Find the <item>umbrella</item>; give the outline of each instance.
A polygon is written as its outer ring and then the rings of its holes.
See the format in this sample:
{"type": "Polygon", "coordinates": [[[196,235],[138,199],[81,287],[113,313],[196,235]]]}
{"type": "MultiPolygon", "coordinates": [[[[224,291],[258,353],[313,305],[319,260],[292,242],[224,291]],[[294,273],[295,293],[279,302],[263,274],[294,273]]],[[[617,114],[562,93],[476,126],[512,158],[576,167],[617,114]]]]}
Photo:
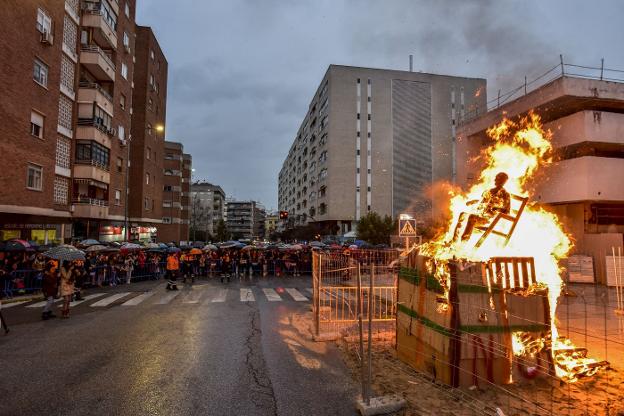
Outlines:
{"type": "Polygon", "coordinates": [[[295,244],[291,246],[290,245],[290,249],[295,250],[302,250],[303,248],[304,247],[300,244],[295,244]]]}
{"type": "Polygon", "coordinates": [[[112,247],[117,247],[117,248],[121,247],[121,244],[118,242],[109,242],[108,245],[112,247]]]}
{"type": "Polygon", "coordinates": [[[359,245],[353,244],[348,247],[351,250],[356,250],[360,247],[357,246],[359,245]]]}
{"type": "Polygon", "coordinates": [[[156,248],[160,248],[159,244],[153,243],[154,242],[149,242],[145,244],[145,247],[149,249],[156,248]]]}
{"type": "Polygon", "coordinates": [[[166,243],[159,243],[157,244],[159,248],[166,249],[169,247],[166,243]]]}
{"type": "Polygon", "coordinates": [[[172,253],[176,253],[181,251],[181,249],[176,247],[169,247],[167,250],[167,252],[172,253]]]}
{"type": "Polygon", "coordinates": [[[245,244],[237,241],[227,241],[229,242],[222,243],[219,245],[221,249],[222,248],[240,248],[245,247],[245,244]]]}
{"type": "Polygon", "coordinates": [[[324,247],[325,245],[325,244],[319,241],[313,241],[308,244],[312,247],[324,247]]]}
{"type": "Polygon", "coordinates": [[[153,247],[155,248],[150,248],[147,250],[145,251],[152,253],[161,253],[167,250],[159,247],[153,247]]]}
{"type": "Polygon", "coordinates": [[[201,241],[195,241],[192,243],[192,247],[201,249],[205,244],[205,242],[201,241]]]}
{"type": "Polygon", "coordinates": [[[87,246],[101,245],[101,244],[98,240],[92,239],[84,239],[86,240],[82,240],[79,244],[80,246],[89,247],[87,246]]]}
{"type": "Polygon", "coordinates": [[[19,239],[11,239],[13,240],[9,240],[4,243],[4,251],[23,251],[30,250],[33,248],[32,247],[27,241],[19,239]]]}
{"type": "Polygon", "coordinates": [[[43,253],[44,256],[50,258],[61,261],[67,261],[84,260],[85,258],[84,253],[72,246],[65,245],[61,245],[53,248],[43,253]]]}
{"type": "Polygon", "coordinates": [[[123,250],[138,250],[142,248],[139,244],[131,243],[127,243],[121,246],[122,251],[123,250]]]}
{"type": "Polygon", "coordinates": [[[203,248],[204,251],[215,250],[219,249],[218,248],[216,245],[212,244],[207,244],[209,245],[205,245],[203,248]]]}
{"type": "Polygon", "coordinates": [[[92,245],[85,249],[85,252],[96,252],[100,251],[107,250],[108,246],[107,248],[106,246],[99,244],[95,245],[92,245]]]}
{"type": "Polygon", "coordinates": [[[202,254],[202,253],[201,249],[197,248],[192,248],[189,253],[189,254],[194,255],[198,255],[202,254]]]}

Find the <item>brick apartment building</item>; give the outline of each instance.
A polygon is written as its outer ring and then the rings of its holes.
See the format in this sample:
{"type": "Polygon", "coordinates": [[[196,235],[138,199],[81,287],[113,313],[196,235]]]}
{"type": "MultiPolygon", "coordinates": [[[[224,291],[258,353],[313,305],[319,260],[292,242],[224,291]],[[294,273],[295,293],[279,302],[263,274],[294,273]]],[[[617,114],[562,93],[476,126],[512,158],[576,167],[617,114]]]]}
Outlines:
{"type": "MultiPolygon", "coordinates": [[[[0,23],[7,31],[0,39],[0,109],[0,149],[4,157],[4,170],[0,178],[0,239],[21,238],[46,242],[88,238],[111,241],[142,237],[135,234],[127,236],[124,227],[127,217],[138,224],[161,222],[162,167],[164,134],[157,135],[157,126],[164,126],[167,74],[167,62],[150,29],[135,26],[135,0],[8,0],[3,6],[0,23]],[[147,181],[146,173],[153,174],[148,185],[129,183],[130,175],[147,181]],[[126,205],[127,189],[131,199],[140,202],[139,207],[126,205]],[[133,155],[132,172],[128,172],[128,155],[133,155]],[[138,139],[129,146],[131,130],[138,139]]],[[[155,229],[149,226],[143,237],[149,238],[155,229]]]]}
{"type": "Polygon", "coordinates": [[[132,119],[132,134],[130,142],[130,168],[129,191],[131,197],[128,205],[129,228],[131,232],[131,240],[155,237],[154,229],[162,223],[164,143],[165,131],[167,79],[167,61],[150,27],[136,26],[136,58],[134,84],[132,99],[133,112],[132,119]]]}
{"type": "Polygon", "coordinates": [[[3,31],[0,42],[0,151],[3,157],[3,171],[0,177],[0,240],[12,238],[25,238],[47,242],[71,236],[71,223],[69,193],[71,170],[71,144],[77,84],[77,29],[79,21],[78,2],[49,0],[10,0],[3,3],[0,21],[3,31]]]}
{"type": "Polygon", "coordinates": [[[157,240],[165,242],[172,242],[188,241],[189,237],[190,189],[192,162],[191,155],[183,153],[183,146],[181,143],[165,141],[164,146],[162,210],[162,224],[159,229],[157,240]]]}

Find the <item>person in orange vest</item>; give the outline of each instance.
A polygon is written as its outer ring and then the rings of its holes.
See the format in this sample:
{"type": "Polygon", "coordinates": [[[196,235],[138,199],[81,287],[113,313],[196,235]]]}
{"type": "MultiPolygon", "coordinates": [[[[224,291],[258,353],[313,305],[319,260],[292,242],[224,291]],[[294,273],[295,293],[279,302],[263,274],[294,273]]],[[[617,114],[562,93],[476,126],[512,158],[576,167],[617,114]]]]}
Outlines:
{"type": "Polygon", "coordinates": [[[167,264],[166,264],[168,283],[166,289],[169,290],[178,290],[177,283],[176,285],[176,280],[179,268],[179,261],[177,257],[174,253],[170,253],[167,259],[167,264]]]}

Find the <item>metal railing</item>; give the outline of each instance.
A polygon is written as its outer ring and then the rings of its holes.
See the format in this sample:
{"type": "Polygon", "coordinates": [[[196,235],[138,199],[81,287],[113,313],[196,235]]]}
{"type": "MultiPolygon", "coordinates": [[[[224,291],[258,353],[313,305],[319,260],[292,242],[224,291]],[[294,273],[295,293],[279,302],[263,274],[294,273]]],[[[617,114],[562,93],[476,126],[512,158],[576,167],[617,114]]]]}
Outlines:
{"type": "Polygon", "coordinates": [[[108,172],[109,168],[108,164],[91,159],[75,159],[75,164],[84,165],[90,165],[106,171],[108,172]]]}
{"type": "Polygon", "coordinates": [[[97,206],[107,207],[109,204],[107,200],[104,200],[86,197],[79,197],[81,196],[72,198],[72,203],[77,204],[84,204],[88,205],[97,206]]]}
{"type": "Polygon", "coordinates": [[[108,101],[112,103],[113,102],[113,98],[111,94],[107,91],[99,84],[98,83],[81,81],[79,84],[79,88],[84,89],[94,89],[100,92],[108,101]]]}
{"type": "Polygon", "coordinates": [[[523,83],[505,92],[498,91],[496,98],[491,99],[482,106],[476,106],[472,109],[466,112],[460,121],[461,124],[469,121],[499,107],[504,104],[520,97],[558,79],[566,77],[571,77],[616,82],[624,82],[624,70],[609,68],[604,67],[604,59],[601,60],[601,65],[597,67],[565,63],[562,55],[560,55],[560,62],[546,70],[540,75],[530,80],[525,76],[523,83]]]}
{"type": "Polygon", "coordinates": [[[82,45],[81,48],[81,52],[86,53],[97,53],[104,59],[106,63],[112,67],[114,70],[116,67],[112,60],[99,46],[95,45],[82,45]]]}
{"type": "Polygon", "coordinates": [[[110,136],[114,136],[116,132],[114,128],[108,126],[102,123],[102,118],[78,118],[77,125],[81,126],[85,126],[94,127],[106,134],[110,136]]]}

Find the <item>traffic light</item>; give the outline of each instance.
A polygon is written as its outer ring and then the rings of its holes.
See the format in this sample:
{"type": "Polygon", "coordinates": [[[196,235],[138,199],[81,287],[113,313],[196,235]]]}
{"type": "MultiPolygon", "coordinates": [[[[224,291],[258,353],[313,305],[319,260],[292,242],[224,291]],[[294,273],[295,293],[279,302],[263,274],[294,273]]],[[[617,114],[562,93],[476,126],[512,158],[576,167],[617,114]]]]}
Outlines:
{"type": "Polygon", "coordinates": [[[288,211],[280,211],[279,214],[279,218],[283,220],[288,219],[288,211]]]}

